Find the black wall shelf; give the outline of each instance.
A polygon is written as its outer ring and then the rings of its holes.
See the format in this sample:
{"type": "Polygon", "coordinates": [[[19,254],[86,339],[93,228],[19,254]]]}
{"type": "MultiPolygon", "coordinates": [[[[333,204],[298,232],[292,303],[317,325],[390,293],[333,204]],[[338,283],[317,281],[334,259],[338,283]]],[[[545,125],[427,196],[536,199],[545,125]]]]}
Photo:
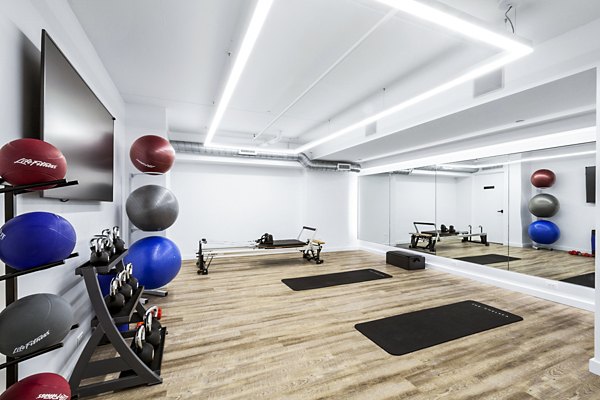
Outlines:
{"type": "MultiPolygon", "coordinates": [[[[56,188],[77,185],[78,181],[68,181],[65,179],[22,185],[11,185],[1,182],[0,194],[4,194],[4,221],[5,223],[17,216],[16,196],[25,193],[30,193],[32,189],[44,188],[44,190],[51,190],[56,188]]],[[[5,300],[5,306],[12,304],[18,299],[18,292],[17,277],[31,273],[51,268],[64,264],[64,260],[53,263],[33,268],[33,269],[22,271],[15,269],[10,266],[5,264],[5,274],[1,277],[0,281],[6,281],[5,300]]],[[[7,356],[6,362],[2,364],[6,371],[6,388],[8,388],[18,381],[18,363],[38,356],[62,347],[62,344],[57,344],[56,347],[51,346],[43,351],[37,352],[25,357],[15,358],[7,356]]],[[[69,259],[77,256],[77,252],[66,258],[69,259]]]]}

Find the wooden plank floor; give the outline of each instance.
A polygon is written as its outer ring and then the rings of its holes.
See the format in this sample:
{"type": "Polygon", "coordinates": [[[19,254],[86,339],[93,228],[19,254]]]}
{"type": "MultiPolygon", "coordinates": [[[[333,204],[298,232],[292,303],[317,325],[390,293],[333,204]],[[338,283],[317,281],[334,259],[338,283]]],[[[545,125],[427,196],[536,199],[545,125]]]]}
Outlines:
{"type": "MultiPolygon", "coordinates": [[[[464,243],[457,240],[446,240],[439,243],[436,247],[436,255],[449,258],[455,258],[491,254],[509,255],[521,259],[508,262],[493,263],[487,266],[549,279],[560,280],[593,272],[595,267],[593,258],[571,255],[564,251],[556,250],[537,250],[530,248],[510,247],[492,243],[488,246],[474,243],[464,243]]],[[[428,250],[423,252],[427,254],[428,250]]]]}
{"type": "Polygon", "coordinates": [[[600,378],[588,372],[588,361],[593,355],[593,314],[588,312],[431,270],[407,271],[386,265],[383,256],[354,251],[324,254],[325,263],[319,266],[305,261],[297,254],[216,259],[208,276],[197,276],[193,262],[185,262],[180,274],[169,286],[169,296],[155,301],[164,308],[163,324],[169,328],[163,365],[164,384],[106,395],[101,398],[134,400],[161,399],[477,399],[600,399],[600,378]],[[468,299],[476,300],[522,316],[524,321],[464,338],[399,357],[390,356],[354,329],[356,323],[468,299]],[[370,267],[392,274],[394,278],[294,293],[280,279],[370,267]]]}

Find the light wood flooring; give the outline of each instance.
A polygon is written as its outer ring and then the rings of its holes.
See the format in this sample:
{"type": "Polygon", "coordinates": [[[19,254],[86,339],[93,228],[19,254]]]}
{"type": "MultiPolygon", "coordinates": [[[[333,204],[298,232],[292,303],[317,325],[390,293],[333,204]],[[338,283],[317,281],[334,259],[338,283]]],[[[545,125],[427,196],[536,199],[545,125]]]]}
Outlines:
{"type": "Polygon", "coordinates": [[[588,372],[588,361],[593,355],[593,317],[591,313],[432,270],[408,271],[386,265],[383,256],[360,251],[323,253],[324,265],[305,262],[299,254],[214,259],[209,276],[198,276],[193,262],[186,262],[179,275],[169,286],[169,296],[152,300],[164,308],[163,324],[169,327],[162,373],[164,384],[133,389],[103,396],[105,400],[190,399],[412,399],[418,400],[453,399],[600,399],[600,378],[588,372]],[[524,321],[481,333],[399,357],[389,355],[353,328],[353,324],[468,299],[476,300],[521,316],[524,321]],[[280,279],[355,269],[373,267],[389,274],[394,278],[294,293],[280,279]]]}
{"type": "MultiPolygon", "coordinates": [[[[538,250],[530,248],[510,247],[492,243],[488,246],[475,243],[464,243],[459,240],[445,238],[436,245],[435,255],[450,258],[455,258],[491,254],[497,254],[520,258],[519,260],[489,264],[487,266],[540,277],[549,279],[560,280],[589,273],[595,271],[594,258],[571,255],[564,251],[542,249],[538,250]]],[[[426,254],[435,254],[426,250],[422,250],[426,254]]],[[[408,244],[397,247],[408,248],[408,244]]]]}

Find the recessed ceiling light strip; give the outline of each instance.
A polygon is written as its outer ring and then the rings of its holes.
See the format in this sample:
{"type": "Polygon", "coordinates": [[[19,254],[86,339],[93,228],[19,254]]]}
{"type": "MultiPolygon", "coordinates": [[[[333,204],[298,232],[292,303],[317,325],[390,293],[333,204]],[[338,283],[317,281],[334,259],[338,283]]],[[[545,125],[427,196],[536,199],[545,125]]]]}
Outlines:
{"type": "Polygon", "coordinates": [[[230,73],[209,128],[207,135],[204,142],[204,146],[209,146],[220,124],[247,62],[267,17],[274,0],[258,0],[249,25],[230,73]]]}

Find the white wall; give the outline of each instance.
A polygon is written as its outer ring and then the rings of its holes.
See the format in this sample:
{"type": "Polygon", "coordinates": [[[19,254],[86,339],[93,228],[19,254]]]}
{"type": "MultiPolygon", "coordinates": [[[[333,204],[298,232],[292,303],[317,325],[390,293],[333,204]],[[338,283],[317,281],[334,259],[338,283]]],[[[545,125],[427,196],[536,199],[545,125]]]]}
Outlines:
{"type": "MultiPolygon", "coordinates": [[[[431,175],[422,175],[412,174],[408,175],[394,174],[391,180],[391,202],[390,219],[391,245],[395,245],[401,243],[410,243],[410,233],[415,231],[413,222],[435,222],[436,207],[435,196],[436,187],[435,182],[435,176],[431,175]]],[[[419,226],[420,230],[433,230],[433,227],[419,226]]]]}
{"type": "MultiPolygon", "coordinates": [[[[79,333],[89,334],[91,307],[81,278],[74,276],[74,267],[89,256],[88,239],[103,228],[121,224],[120,204],[124,148],[124,105],[118,92],[65,0],[46,2],[31,0],[13,0],[0,2],[0,89],[0,139],[1,143],[24,137],[35,137],[39,135],[40,51],[42,27],[47,30],[99,98],[116,118],[115,129],[116,150],[115,159],[115,202],[111,203],[69,201],[65,203],[50,199],[42,199],[33,194],[20,196],[17,209],[20,213],[37,210],[43,210],[58,213],[70,221],[77,231],[78,241],[76,250],[82,255],[64,266],[19,278],[19,296],[41,292],[55,293],[62,296],[73,305],[76,320],[81,327],[67,337],[63,348],[19,365],[20,377],[43,371],[56,372],[68,377],[83,346],[78,347],[76,338],[79,333]]],[[[68,171],[67,178],[76,176],[76,171],[68,171]]],[[[4,384],[3,374],[0,378],[0,389],[4,384]]]]}
{"type": "MultiPolygon", "coordinates": [[[[548,193],[553,195],[560,201],[560,210],[554,217],[544,218],[557,224],[561,231],[561,237],[550,247],[562,250],[578,250],[584,252],[591,252],[591,231],[595,226],[595,205],[586,202],[585,166],[595,166],[595,158],[592,154],[588,156],[531,162],[522,164],[522,178],[528,190],[523,193],[526,202],[538,193],[548,193]],[[529,183],[529,178],[534,171],[542,168],[549,169],[555,172],[557,178],[553,187],[546,189],[538,189],[529,183]]],[[[523,214],[524,229],[537,218],[527,212],[523,214]]]]}
{"type": "Polygon", "coordinates": [[[292,168],[277,168],[265,166],[225,165],[185,161],[177,161],[170,175],[169,186],[179,201],[180,217],[166,233],[179,247],[185,259],[194,259],[200,238],[205,238],[210,241],[245,242],[259,238],[265,232],[272,233],[275,239],[296,238],[303,225],[317,227],[317,237],[326,242],[325,250],[355,247],[356,203],[356,175],[351,173],[308,171],[300,167],[292,168]]]}
{"type": "Polygon", "coordinates": [[[362,240],[375,243],[386,244],[390,243],[390,174],[378,174],[376,175],[363,176],[359,178],[359,198],[358,202],[359,210],[358,237],[362,240]]]}

